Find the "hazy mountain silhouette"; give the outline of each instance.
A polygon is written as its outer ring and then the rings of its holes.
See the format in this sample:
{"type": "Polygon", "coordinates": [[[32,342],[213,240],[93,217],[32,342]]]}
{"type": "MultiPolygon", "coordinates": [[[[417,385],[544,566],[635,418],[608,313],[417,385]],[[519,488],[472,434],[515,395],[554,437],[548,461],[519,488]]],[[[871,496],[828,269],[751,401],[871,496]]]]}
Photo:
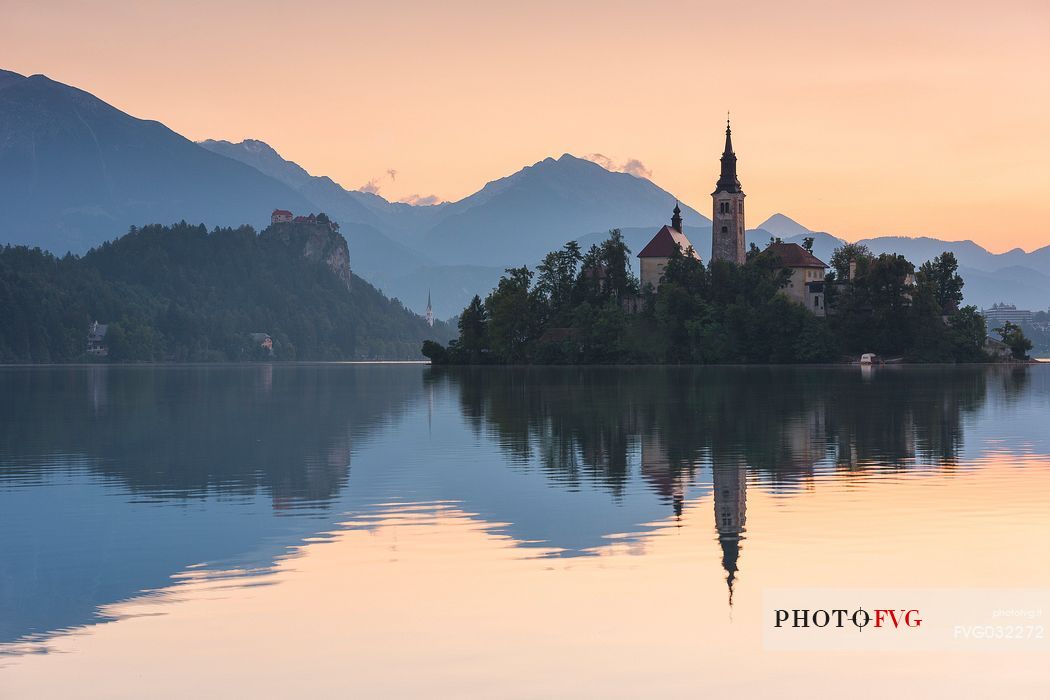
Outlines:
{"type": "Polygon", "coordinates": [[[764,220],[757,228],[767,231],[774,236],[785,240],[795,236],[807,236],[811,234],[811,231],[794,220],[783,214],[777,213],[764,220]]]}
{"type": "MultiPolygon", "coordinates": [[[[481,190],[457,202],[423,207],[388,201],[376,194],[345,189],[327,177],[316,177],[260,140],[246,140],[239,143],[209,140],[200,143],[203,147],[249,165],[297,190],[315,205],[340,221],[350,244],[354,269],[392,296],[421,311],[429,289],[439,318],[459,313],[474,294],[484,295],[498,280],[505,267],[537,263],[544,254],[589,231],[600,231],[595,240],[604,238],[610,228],[637,229],[632,238],[651,234],[669,218],[675,197],[646,179],[609,171],[592,162],[566,154],[555,161],[552,157],[485,185],[481,190]]],[[[709,237],[710,220],[683,204],[683,214],[688,225],[706,226],[709,237]]]]}
{"type": "MultiPolygon", "coordinates": [[[[346,189],[330,178],[313,175],[260,140],[191,142],[157,122],[134,118],[83,91],[45,78],[0,71],[0,203],[7,219],[0,242],[38,245],[57,253],[76,252],[123,234],[130,225],[184,220],[214,226],[248,223],[262,229],[275,206],[301,213],[324,211],[340,223],[348,240],[353,270],[419,312],[425,307],[424,284],[431,292],[439,318],[458,312],[475,292],[484,296],[505,266],[535,265],[545,253],[577,238],[586,246],[603,238],[610,228],[621,228],[635,253],[668,218],[676,197],[647,179],[607,170],[595,163],[568,154],[543,160],[487,184],[477,192],[456,202],[424,206],[389,201],[377,194],[346,189]]],[[[875,252],[899,252],[918,265],[945,250],[954,252],[968,281],[966,301],[982,306],[1001,300],[1044,309],[1050,296],[1050,245],[1028,254],[1019,249],[996,255],[970,241],[951,242],[928,238],[882,237],[862,240],[875,252]]],[[[815,254],[826,262],[842,240],[829,233],[814,232],[783,214],[775,214],[747,234],[748,242],[763,246],[773,237],[798,242],[812,235],[815,254]]],[[[683,204],[686,233],[703,259],[710,256],[710,219],[683,204]]]]}
{"type": "Polygon", "coordinates": [[[0,70],[0,204],[6,216],[0,242],[36,244],[57,253],[78,252],[127,232],[128,226],[157,222],[168,224],[182,220],[211,225],[267,224],[273,207],[302,210],[311,206],[304,197],[285,185],[248,166],[207,151],[155,121],[137,119],[83,91],[38,75],[27,77],[0,70]]]}
{"type": "MultiPolygon", "coordinates": [[[[874,254],[895,253],[903,255],[917,266],[947,250],[955,254],[960,266],[960,271],[966,283],[964,290],[965,302],[985,308],[998,301],[1005,301],[1033,309],[1045,309],[1050,302],[1050,245],[1028,253],[1018,248],[999,254],[992,253],[973,241],[946,241],[929,237],[884,236],[862,239],[856,242],[867,246],[874,254]]],[[[781,214],[775,214],[760,225],[759,229],[788,241],[801,243],[805,237],[814,237],[814,254],[828,263],[833,250],[846,242],[828,233],[811,231],[801,224],[781,214]]],[[[748,231],[748,241],[759,231],[748,231]]]]}
{"type": "MultiPolygon", "coordinates": [[[[585,233],[616,228],[657,227],[668,221],[675,197],[648,180],[624,173],[611,172],[593,162],[565,154],[558,159],[548,158],[509,176],[489,183],[480,191],[451,206],[452,212],[426,234],[422,243],[424,251],[440,261],[489,265],[518,265],[538,261],[544,254],[585,233]]],[[[695,222],[711,222],[690,207],[683,206],[683,216],[695,222]]]]}
{"type": "Polygon", "coordinates": [[[376,194],[345,189],[329,177],[314,176],[299,165],[282,157],[274,148],[259,140],[247,139],[237,143],[220,140],[206,140],[198,144],[205,149],[246,164],[294,189],[309,201],[312,209],[324,212],[342,224],[341,230],[350,245],[353,266],[356,273],[379,285],[389,281],[392,275],[432,263],[426,257],[395,239],[409,237],[409,232],[420,226],[425,228],[432,225],[442,206],[422,207],[390,202],[376,194]]]}
{"type": "Polygon", "coordinates": [[[416,206],[398,202],[390,202],[378,194],[346,189],[327,176],[314,176],[298,164],[284,158],[268,144],[259,140],[247,139],[237,143],[221,140],[206,140],[199,143],[201,147],[251,166],[300,192],[313,204],[341,222],[349,224],[367,224],[398,240],[409,238],[418,231],[427,229],[440,219],[447,204],[416,206]]]}

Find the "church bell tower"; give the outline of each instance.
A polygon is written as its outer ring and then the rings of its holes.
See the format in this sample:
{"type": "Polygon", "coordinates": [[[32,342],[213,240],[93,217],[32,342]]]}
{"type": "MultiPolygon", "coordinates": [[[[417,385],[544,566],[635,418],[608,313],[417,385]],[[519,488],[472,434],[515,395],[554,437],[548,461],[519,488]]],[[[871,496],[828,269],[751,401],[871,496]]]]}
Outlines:
{"type": "Polygon", "coordinates": [[[745,248],[744,195],[736,171],[737,159],[732,147],[730,123],[727,118],[725,147],[721,159],[721,173],[713,193],[712,240],[711,261],[721,260],[737,264],[745,263],[745,248]]]}

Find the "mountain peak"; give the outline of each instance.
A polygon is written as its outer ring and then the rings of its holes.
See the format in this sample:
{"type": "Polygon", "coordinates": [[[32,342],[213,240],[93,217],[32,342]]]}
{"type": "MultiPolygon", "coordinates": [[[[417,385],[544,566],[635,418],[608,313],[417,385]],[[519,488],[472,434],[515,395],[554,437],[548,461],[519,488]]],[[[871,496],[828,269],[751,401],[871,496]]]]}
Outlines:
{"type": "Polygon", "coordinates": [[[40,75],[24,77],[4,71],[0,75],[0,131],[0,203],[8,226],[0,235],[1,242],[31,243],[58,252],[83,251],[132,226],[155,221],[189,220],[214,226],[265,223],[274,207],[309,210],[307,199],[257,170],[203,149],[158,122],[135,118],[87,92],[40,75]]]}
{"type": "Polygon", "coordinates": [[[0,90],[22,81],[26,79],[25,76],[12,71],[0,69],[0,90]]]}
{"type": "Polygon", "coordinates": [[[811,234],[812,231],[784,214],[776,213],[757,226],[757,228],[767,231],[775,236],[782,238],[811,234]]]}
{"type": "Polygon", "coordinates": [[[245,139],[238,143],[233,143],[229,141],[208,139],[197,143],[202,147],[217,154],[248,164],[263,173],[295,189],[299,189],[309,182],[311,175],[299,165],[282,157],[279,152],[267,143],[257,139],[245,139]]]}

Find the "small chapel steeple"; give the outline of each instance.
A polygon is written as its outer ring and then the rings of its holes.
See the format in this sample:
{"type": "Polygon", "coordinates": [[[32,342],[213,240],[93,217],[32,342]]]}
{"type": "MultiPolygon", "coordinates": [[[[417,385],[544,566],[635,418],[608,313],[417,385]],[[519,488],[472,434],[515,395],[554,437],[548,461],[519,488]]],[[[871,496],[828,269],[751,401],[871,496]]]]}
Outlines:
{"type": "Polygon", "coordinates": [[[673,211],[671,221],[671,228],[681,233],[683,233],[681,212],[679,203],[677,200],[673,211]]]}

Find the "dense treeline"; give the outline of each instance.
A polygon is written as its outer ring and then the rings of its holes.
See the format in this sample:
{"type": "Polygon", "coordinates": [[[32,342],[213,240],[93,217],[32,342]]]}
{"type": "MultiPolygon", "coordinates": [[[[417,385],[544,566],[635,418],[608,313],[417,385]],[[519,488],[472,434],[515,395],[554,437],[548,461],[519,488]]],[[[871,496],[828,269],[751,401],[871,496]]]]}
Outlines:
{"type": "Polygon", "coordinates": [[[575,242],[547,255],[534,273],[525,267],[510,269],[484,301],[476,296],[459,318],[460,336],[446,348],[430,341],[423,350],[436,364],[515,363],[565,364],[618,363],[804,363],[831,362],[868,352],[915,361],[969,362],[984,361],[985,322],[974,307],[957,308],[963,293],[954,255],[947,253],[916,270],[905,258],[893,255],[872,256],[864,247],[848,246],[837,251],[826,285],[829,317],[818,317],[780,293],[790,276],[771,251],[752,247],[743,266],[717,262],[706,266],[687,251],[676,251],[667,264],[659,290],[641,289],[630,267],[631,254],[618,231],[613,230],[607,240],[584,254],[575,242]]]}
{"type": "Polygon", "coordinates": [[[903,468],[919,463],[950,464],[959,457],[966,425],[991,396],[1017,396],[1030,389],[1032,373],[1022,366],[992,368],[928,368],[916,384],[914,374],[889,372],[872,383],[855,371],[830,372],[817,367],[712,367],[645,366],[629,373],[606,367],[535,366],[511,368],[439,367],[429,370],[428,379],[455,387],[464,417],[497,438],[497,443],[520,463],[539,462],[550,477],[575,487],[590,479],[617,493],[627,483],[639,438],[642,443],[642,473],[648,480],[664,471],[695,470],[698,452],[729,465],[740,459],[750,467],[790,479],[793,471],[810,469],[818,461],[831,458],[857,476],[864,475],[863,465],[889,461],[903,468]]]}
{"type": "Polygon", "coordinates": [[[826,278],[827,305],[832,312],[828,320],[843,353],[876,352],[886,357],[900,356],[915,362],[980,362],[988,359],[983,349],[988,330],[984,319],[974,306],[958,307],[963,298],[963,283],[954,254],[949,251],[924,264],[916,271],[914,265],[902,256],[888,253],[875,256],[864,245],[848,244],[835,251],[830,262],[833,269],[826,278]]]}
{"type": "Polygon", "coordinates": [[[424,321],[356,276],[344,280],[317,256],[346,244],[338,234],[316,226],[286,224],[278,236],[266,231],[259,235],[250,227],[208,230],[183,223],[169,227],[154,225],[135,230],[82,256],[57,257],[37,249],[10,246],[0,249],[0,362],[60,362],[84,360],[88,327],[95,320],[109,325],[106,337],[110,361],[221,361],[271,358],[270,353],[251,340],[250,333],[267,333],[273,337],[273,359],[390,359],[419,357],[419,344],[426,338],[442,338],[448,332],[442,323],[428,329],[424,321]]]}

